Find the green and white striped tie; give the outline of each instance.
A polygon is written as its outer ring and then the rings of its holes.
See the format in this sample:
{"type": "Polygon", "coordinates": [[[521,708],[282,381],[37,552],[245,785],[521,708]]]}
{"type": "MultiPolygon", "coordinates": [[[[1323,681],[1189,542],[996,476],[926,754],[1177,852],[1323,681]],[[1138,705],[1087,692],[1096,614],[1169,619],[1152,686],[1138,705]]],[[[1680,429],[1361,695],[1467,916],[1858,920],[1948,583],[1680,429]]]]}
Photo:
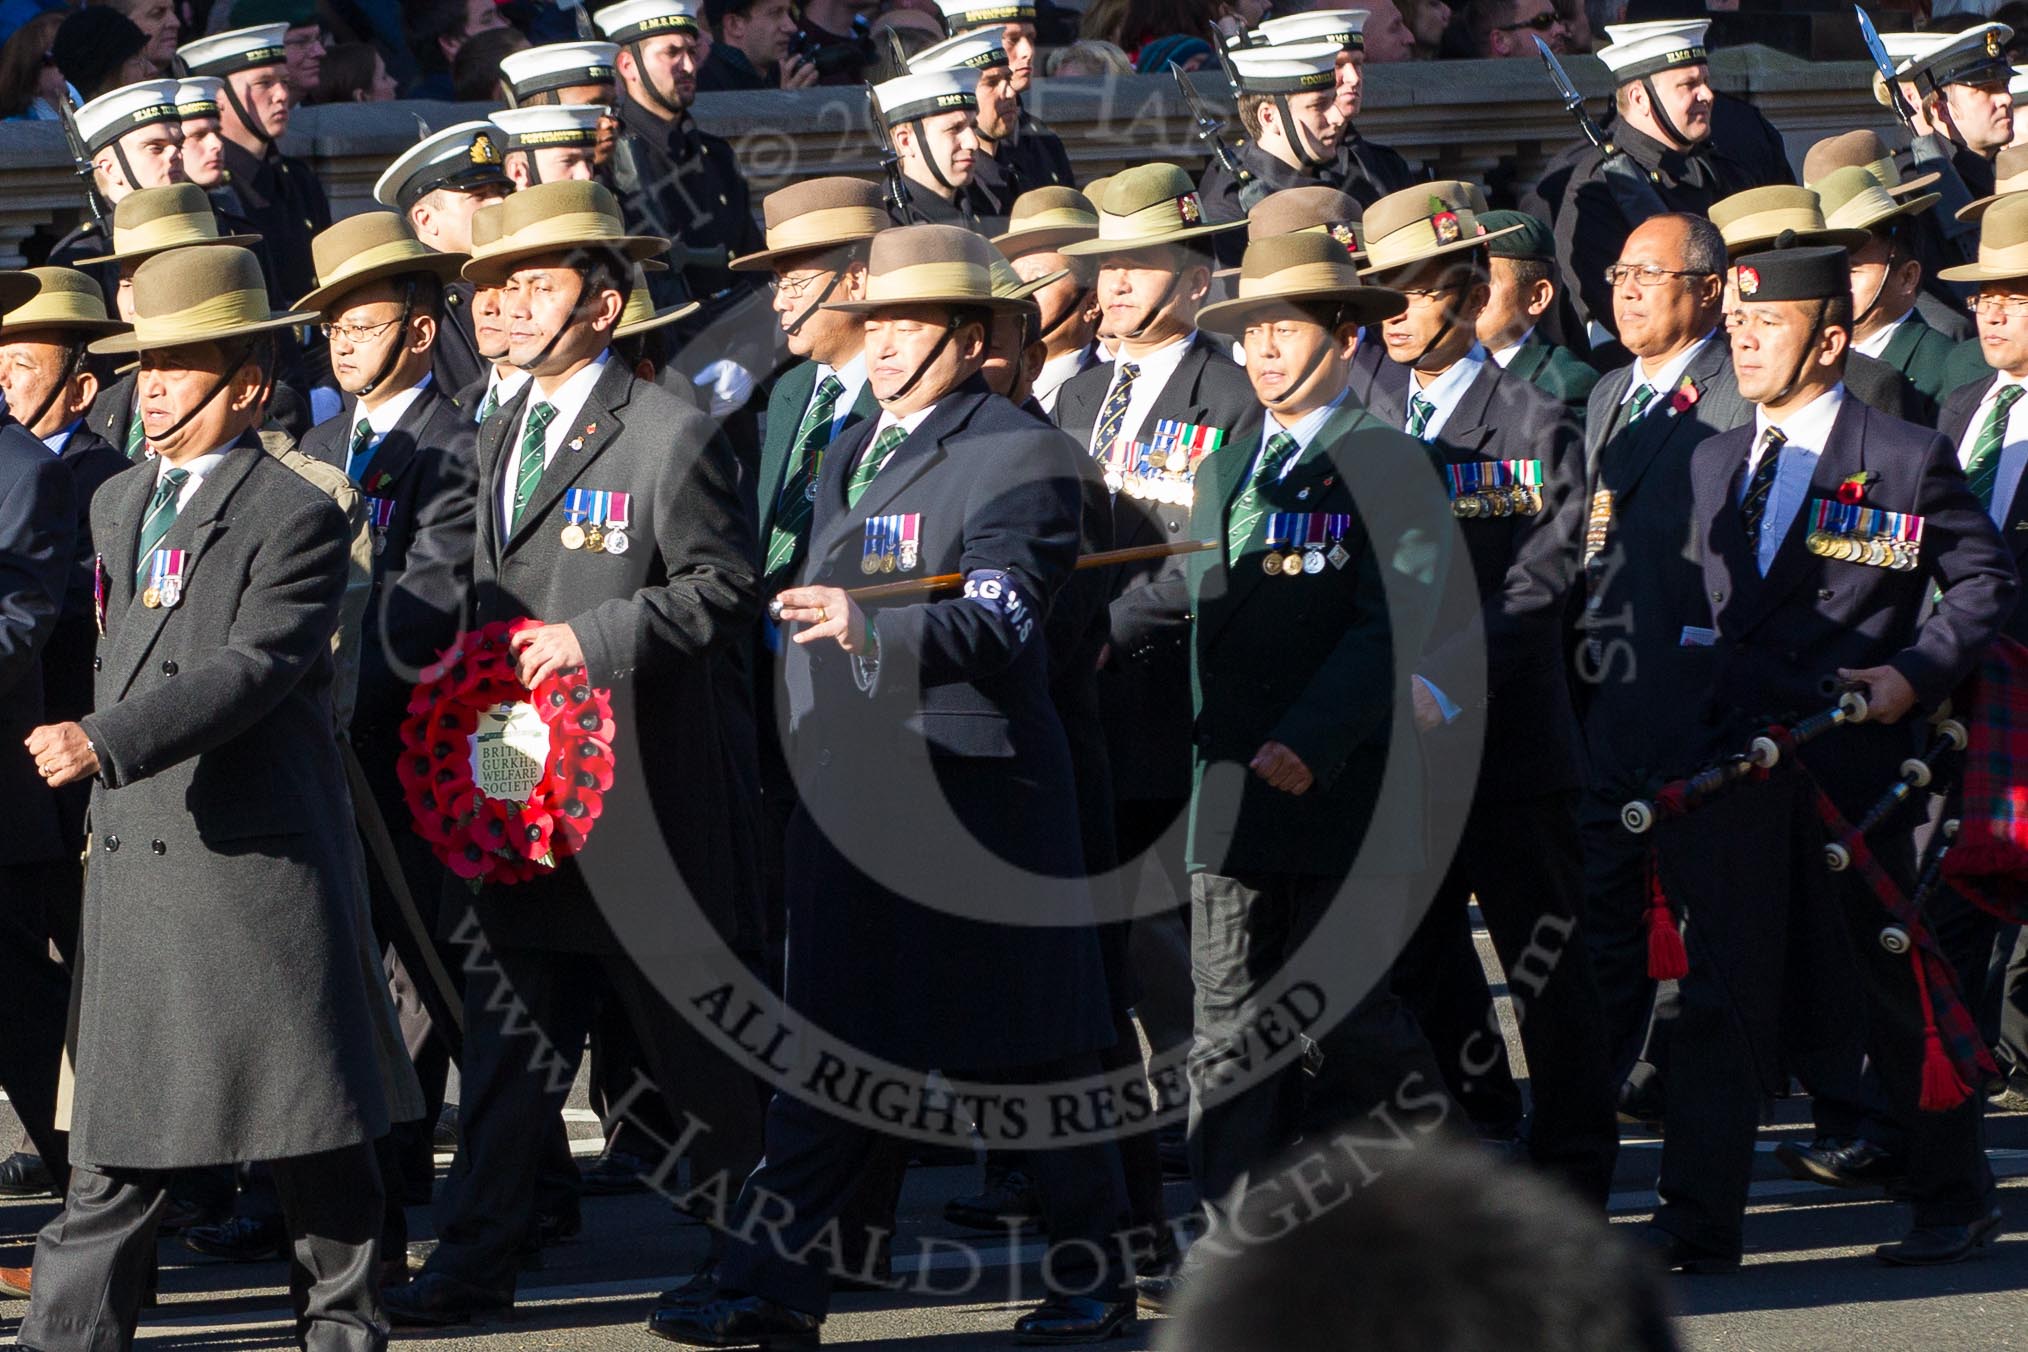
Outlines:
{"type": "Polygon", "coordinates": [[[895,450],[908,435],[907,429],[899,425],[894,425],[881,432],[853,472],[848,482],[846,493],[848,507],[854,507],[891,457],[895,450]]]}
{"type": "Polygon", "coordinates": [[[1259,467],[1235,501],[1227,527],[1228,561],[1236,560],[1266,512],[1260,490],[1267,484],[1275,481],[1288,457],[1299,450],[1299,444],[1292,434],[1282,430],[1268,439],[1259,467]]]}
{"type": "Polygon", "coordinates": [[[508,530],[510,535],[518,526],[545,468],[545,430],[556,415],[556,408],[545,402],[539,402],[530,407],[521,441],[513,501],[508,530]]]}
{"type": "Polygon", "coordinates": [[[140,529],[137,552],[136,591],[145,589],[152,555],[172,526],[178,514],[178,499],[182,488],[190,476],[187,470],[175,468],[164,473],[151,499],[140,529]]]}

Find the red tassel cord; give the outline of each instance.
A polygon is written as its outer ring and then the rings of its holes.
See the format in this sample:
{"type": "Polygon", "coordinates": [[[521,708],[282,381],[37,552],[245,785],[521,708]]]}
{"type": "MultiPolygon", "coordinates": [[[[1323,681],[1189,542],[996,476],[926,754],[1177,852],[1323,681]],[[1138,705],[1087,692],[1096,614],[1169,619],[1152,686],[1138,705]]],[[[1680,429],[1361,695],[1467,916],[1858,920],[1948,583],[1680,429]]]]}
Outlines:
{"type": "Polygon", "coordinates": [[[1650,849],[1648,860],[1648,906],[1646,914],[1648,929],[1648,975],[1654,980],[1682,980],[1688,973],[1687,951],[1678,925],[1662,886],[1657,850],[1650,849]]]}
{"type": "Polygon", "coordinates": [[[1924,1026],[1924,1050],[1918,1107],[1925,1112],[1945,1112],[1960,1106],[1970,1097],[1970,1088],[1959,1075],[1946,1050],[1938,1029],[1920,946],[1911,946],[1910,955],[1924,1026]]]}

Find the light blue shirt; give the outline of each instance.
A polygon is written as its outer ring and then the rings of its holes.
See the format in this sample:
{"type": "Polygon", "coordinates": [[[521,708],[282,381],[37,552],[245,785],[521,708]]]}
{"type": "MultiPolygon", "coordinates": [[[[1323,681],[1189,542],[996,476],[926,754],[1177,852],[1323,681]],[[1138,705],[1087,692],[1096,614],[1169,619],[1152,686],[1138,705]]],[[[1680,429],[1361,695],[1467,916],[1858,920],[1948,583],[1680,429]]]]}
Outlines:
{"type": "Polygon", "coordinates": [[[84,419],[80,418],[42,440],[51,452],[61,455],[78,426],[82,425],[84,419]]]}
{"type": "Polygon", "coordinates": [[[1779,468],[1764,511],[1755,562],[1764,577],[1808,498],[1812,477],[1846,396],[1842,382],[1775,425],[1761,409],[1756,414],[1754,437],[1744,470],[1734,488],[1735,502],[1742,502],[1764,451],[1764,436],[1769,427],[1778,425],[1787,438],[1781,449],[1779,468]]]}
{"type": "Polygon", "coordinates": [[[1309,412],[1291,426],[1285,426],[1270,409],[1265,411],[1259,448],[1247,475],[1249,483],[1258,474],[1266,454],[1267,443],[1277,433],[1286,432],[1297,440],[1298,451],[1283,462],[1276,477],[1278,482],[1285,480],[1298,463],[1306,456],[1312,442],[1332,413],[1341,406],[1348,394],[1342,391],[1331,403],[1309,412]]]}
{"type": "Polygon", "coordinates": [[[1408,399],[1405,405],[1403,429],[1407,430],[1415,399],[1419,397],[1433,405],[1435,410],[1423,431],[1422,440],[1433,443],[1438,438],[1463,395],[1478,375],[1489,358],[1484,346],[1476,342],[1466,354],[1424,386],[1418,387],[1415,375],[1411,374],[1408,399]]]}

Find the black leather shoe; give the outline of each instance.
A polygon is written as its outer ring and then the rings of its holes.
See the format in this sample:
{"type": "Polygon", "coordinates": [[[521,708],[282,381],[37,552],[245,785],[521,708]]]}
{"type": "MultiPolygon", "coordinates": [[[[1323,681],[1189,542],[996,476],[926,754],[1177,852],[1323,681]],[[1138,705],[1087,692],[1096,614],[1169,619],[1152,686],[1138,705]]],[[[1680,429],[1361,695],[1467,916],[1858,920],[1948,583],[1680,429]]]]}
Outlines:
{"type": "Polygon", "coordinates": [[[1166,1313],[1172,1309],[1182,1289],[1181,1271],[1179,1266],[1164,1271],[1139,1274],[1134,1278],[1136,1293],[1136,1303],[1139,1309],[1155,1313],[1166,1313]]]}
{"type": "Polygon", "coordinates": [[[23,1152],[16,1152],[0,1162],[0,1198],[18,1199],[54,1196],[56,1191],[53,1175],[39,1156],[23,1152]]]}
{"type": "Polygon", "coordinates": [[[432,1145],[434,1151],[444,1153],[455,1153],[461,1142],[460,1110],[457,1104],[447,1104],[441,1109],[438,1119],[433,1128],[432,1145]]]}
{"type": "Polygon", "coordinates": [[[715,1259],[710,1259],[681,1284],[659,1293],[658,1307],[696,1305],[706,1303],[717,1296],[719,1292],[715,1259]]]}
{"type": "Polygon", "coordinates": [[[723,1296],[698,1305],[669,1306],[656,1310],[648,1319],[647,1332],[663,1339],[685,1345],[705,1347],[755,1347],[762,1349],[819,1347],[821,1340],[821,1319],[756,1296],[723,1296]]]}
{"type": "Polygon", "coordinates": [[[591,1165],[581,1172],[581,1190],[585,1195],[604,1196],[629,1194],[645,1191],[647,1187],[646,1177],[652,1172],[651,1164],[641,1157],[623,1150],[608,1150],[601,1153],[591,1165]]]}
{"type": "Polygon", "coordinates": [[[1885,1187],[1903,1178],[1906,1173],[1905,1160],[1865,1139],[1842,1140],[1837,1138],[1821,1137],[1806,1147],[1790,1142],[1779,1143],[1773,1153],[1793,1179],[1847,1189],[1885,1187]]]}
{"type": "Polygon", "coordinates": [[[1109,1302],[1087,1297],[1057,1296],[1019,1318],[1013,1328],[1016,1343],[1065,1345],[1102,1342],[1132,1330],[1137,1322],[1134,1302],[1125,1300],[1109,1302]]]}
{"type": "Polygon", "coordinates": [[[953,1224],[989,1231],[1003,1231],[1028,1227],[1039,1222],[1041,1215],[1040,1195],[1024,1171],[989,1164],[986,1168],[984,1189],[980,1194],[951,1198],[944,1210],[945,1219],[953,1224]]]}
{"type": "Polygon", "coordinates": [[[405,1285],[384,1291],[383,1302],[389,1319],[395,1326],[416,1327],[448,1327],[477,1323],[507,1315],[513,1306],[511,1300],[439,1272],[426,1271],[405,1285]]]}
{"type": "Polygon", "coordinates": [[[1665,1271],[1707,1275],[1736,1272],[1741,1265],[1739,1256],[1720,1254],[1697,1246],[1651,1223],[1641,1228],[1635,1240],[1665,1271]]]}
{"type": "Polygon", "coordinates": [[[234,1215],[223,1222],[187,1227],[182,1234],[182,1242],[187,1249],[200,1256],[236,1263],[260,1262],[287,1256],[288,1239],[285,1227],[279,1222],[234,1215]]]}
{"type": "Polygon", "coordinates": [[[1996,1203],[1987,1213],[1968,1225],[1915,1227],[1898,1243],[1881,1246],[1875,1250],[1876,1257],[1884,1263],[1897,1266],[1936,1266],[1953,1264],[1967,1257],[1977,1248],[1984,1247],[2003,1225],[2004,1216],[1996,1203]]]}

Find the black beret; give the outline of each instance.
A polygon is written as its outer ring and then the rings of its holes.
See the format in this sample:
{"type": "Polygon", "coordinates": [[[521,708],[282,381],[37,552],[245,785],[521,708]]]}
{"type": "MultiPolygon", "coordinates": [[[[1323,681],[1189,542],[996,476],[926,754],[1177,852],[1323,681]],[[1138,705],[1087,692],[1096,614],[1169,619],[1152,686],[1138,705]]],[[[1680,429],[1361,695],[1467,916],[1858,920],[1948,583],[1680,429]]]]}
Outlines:
{"type": "Polygon", "coordinates": [[[1796,247],[1743,255],[1735,264],[1736,282],[1740,300],[1753,302],[1822,300],[1850,294],[1850,257],[1847,250],[1839,247],[1796,247]]]}

